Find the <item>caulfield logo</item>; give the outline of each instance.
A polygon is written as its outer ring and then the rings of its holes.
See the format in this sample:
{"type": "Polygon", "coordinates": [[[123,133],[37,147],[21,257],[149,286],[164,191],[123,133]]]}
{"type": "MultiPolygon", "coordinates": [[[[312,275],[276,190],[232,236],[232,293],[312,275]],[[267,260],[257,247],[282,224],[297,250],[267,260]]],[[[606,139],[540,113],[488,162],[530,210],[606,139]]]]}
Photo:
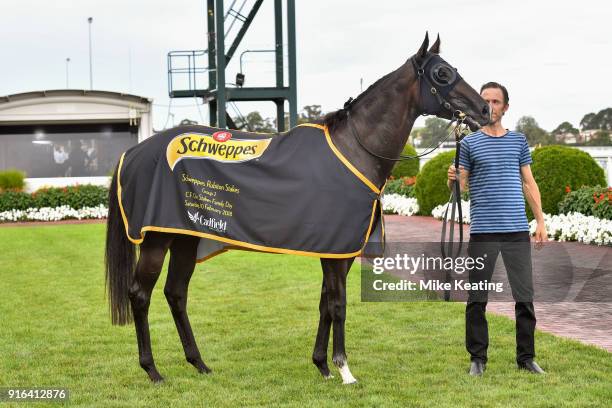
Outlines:
{"type": "Polygon", "coordinates": [[[187,212],[190,220],[195,224],[199,224],[209,228],[209,229],[214,230],[220,232],[224,232],[227,228],[227,221],[218,220],[212,217],[206,218],[198,212],[192,213],[188,211],[187,212]]]}
{"type": "Polygon", "coordinates": [[[189,133],[180,135],[176,137],[168,144],[167,151],[167,160],[169,167],[173,170],[176,164],[183,159],[207,159],[227,163],[235,163],[248,161],[260,157],[270,144],[272,138],[255,140],[243,139],[232,139],[232,133],[224,131],[220,131],[210,135],[189,133]]]}

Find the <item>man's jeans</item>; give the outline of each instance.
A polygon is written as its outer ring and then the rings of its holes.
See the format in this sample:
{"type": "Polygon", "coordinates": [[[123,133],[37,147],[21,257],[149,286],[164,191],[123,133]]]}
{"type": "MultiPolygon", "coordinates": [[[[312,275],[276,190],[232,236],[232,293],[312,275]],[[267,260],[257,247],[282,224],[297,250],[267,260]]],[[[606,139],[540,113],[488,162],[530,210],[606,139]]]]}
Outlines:
{"type": "MultiPolygon", "coordinates": [[[[531,252],[529,233],[524,232],[471,234],[468,249],[469,256],[475,258],[484,256],[484,267],[480,270],[473,268],[470,272],[469,279],[472,283],[486,280],[490,282],[498,255],[501,251],[515,303],[516,330],[516,358],[519,363],[535,358],[534,334],[536,323],[535,313],[533,303],[533,294],[531,252]]],[[[487,363],[487,350],[489,342],[488,327],[485,313],[488,297],[486,291],[470,291],[466,308],[466,347],[471,356],[471,360],[478,360],[487,363]]]]}

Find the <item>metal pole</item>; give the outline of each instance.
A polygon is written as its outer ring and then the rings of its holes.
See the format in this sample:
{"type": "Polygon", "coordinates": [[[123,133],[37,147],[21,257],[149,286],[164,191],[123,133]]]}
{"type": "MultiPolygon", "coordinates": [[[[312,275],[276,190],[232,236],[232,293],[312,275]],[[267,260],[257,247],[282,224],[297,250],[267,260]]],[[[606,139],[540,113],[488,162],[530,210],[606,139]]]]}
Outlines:
{"type": "Polygon", "coordinates": [[[70,57],[66,58],[66,89],[70,88],[69,87],[69,67],[70,57]]]}
{"type": "MultiPolygon", "coordinates": [[[[216,89],[216,65],[215,58],[216,54],[215,47],[215,0],[207,0],[207,27],[208,31],[207,35],[208,45],[208,56],[209,80],[208,89],[212,90],[216,89]]],[[[211,100],[208,102],[209,106],[209,122],[210,126],[217,127],[217,104],[216,100],[211,100]]]]}
{"type": "Polygon", "coordinates": [[[94,18],[90,17],[88,18],[89,36],[89,61],[90,81],[90,90],[93,90],[93,83],[92,64],[92,46],[91,27],[93,19],[94,18]]]}
{"type": "Polygon", "coordinates": [[[222,128],[226,128],[226,99],[225,76],[226,60],[224,42],[224,16],[223,12],[224,8],[223,0],[215,0],[215,14],[216,54],[216,86],[217,108],[217,127],[222,128]]]}
{"type": "MultiPolygon", "coordinates": [[[[284,85],[283,37],[282,4],[282,0],[275,0],[275,51],[276,73],[276,88],[282,88],[284,85]]],[[[276,100],[277,112],[277,132],[284,132],[285,128],[284,109],[284,99],[276,100]]]]}
{"type": "Polygon", "coordinates": [[[287,15],[288,37],[288,53],[289,99],[289,111],[290,127],[293,127],[297,125],[297,85],[296,62],[296,38],[295,15],[295,0],[287,0],[287,15]]]}

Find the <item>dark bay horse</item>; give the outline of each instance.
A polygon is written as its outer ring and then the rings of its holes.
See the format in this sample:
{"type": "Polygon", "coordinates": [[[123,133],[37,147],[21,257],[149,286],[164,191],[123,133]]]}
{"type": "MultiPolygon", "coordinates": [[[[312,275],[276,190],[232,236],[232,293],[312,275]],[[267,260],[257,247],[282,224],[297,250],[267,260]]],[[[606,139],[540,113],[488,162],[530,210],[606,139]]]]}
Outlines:
{"type": "MultiPolygon", "coordinates": [[[[398,158],[406,142],[414,122],[421,115],[426,113],[453,120],[459,115],[474,129],[489,122],[489,108],[479,94],[460,77],[456,70],[439,56],[440,38],[428,50],[429,42],[427,34],[418,52],[397,69],[380,79],[341,110],[326,115],[322,122],[329,128],[334,144],[348,160],[380,189],[390,174],[394,163],[390,158],[398,158]]],[[[136,247],[127,238],[117,199],[117,171],[110,187],[106,245],[106,280],[113,323],[122,325],[134,320],[137,338],[140,364],[153,382],[164,380],[156,368],[152,354],[148,321],[148,312],[152,290],[160,274],[166,254],[170,252],[168,275],[164,290],[188,362],[203,374],[211,371],[204,362],[198,349],[187,314],[187,299],[188,287],[195,265],[199,238],[193,236],[149,231],[140,245],[138,261],[136,247]]],[[[354,258],[343,259],[321,259],[323,278],[319,307],[320,317],[312,360],[325,378],[332,378],[327,360],[327,352],[331,328],[333,325],[333,349],[332,360],[338,369],[345,384],[356,382],[349,369],[345,349],[346,280],[354,258]]]]}

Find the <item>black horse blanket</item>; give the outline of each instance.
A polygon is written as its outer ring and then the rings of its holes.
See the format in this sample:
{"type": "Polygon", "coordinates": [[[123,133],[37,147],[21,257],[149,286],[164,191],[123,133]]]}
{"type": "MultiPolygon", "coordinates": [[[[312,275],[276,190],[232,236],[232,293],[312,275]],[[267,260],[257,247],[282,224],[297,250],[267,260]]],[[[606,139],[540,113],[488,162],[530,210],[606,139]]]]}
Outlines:
{"type": "Polygon", "coordinates": [[[118,199],[128,238],[135,244],[141,243],[147,230],[191,235],[201,237],[198,253],[199,262],[230,248],[331,258],[345,258],[360,255],[371,236],[376,235],[381,242],[383,238],[382,217],[380,213],[380,190],[368,180],[336,149],[325,126],[306,123],[282,134],[260,134],[198,126],[181,126],[159,133],[131,148],[122,155],[118,169],[118,199]]]}

